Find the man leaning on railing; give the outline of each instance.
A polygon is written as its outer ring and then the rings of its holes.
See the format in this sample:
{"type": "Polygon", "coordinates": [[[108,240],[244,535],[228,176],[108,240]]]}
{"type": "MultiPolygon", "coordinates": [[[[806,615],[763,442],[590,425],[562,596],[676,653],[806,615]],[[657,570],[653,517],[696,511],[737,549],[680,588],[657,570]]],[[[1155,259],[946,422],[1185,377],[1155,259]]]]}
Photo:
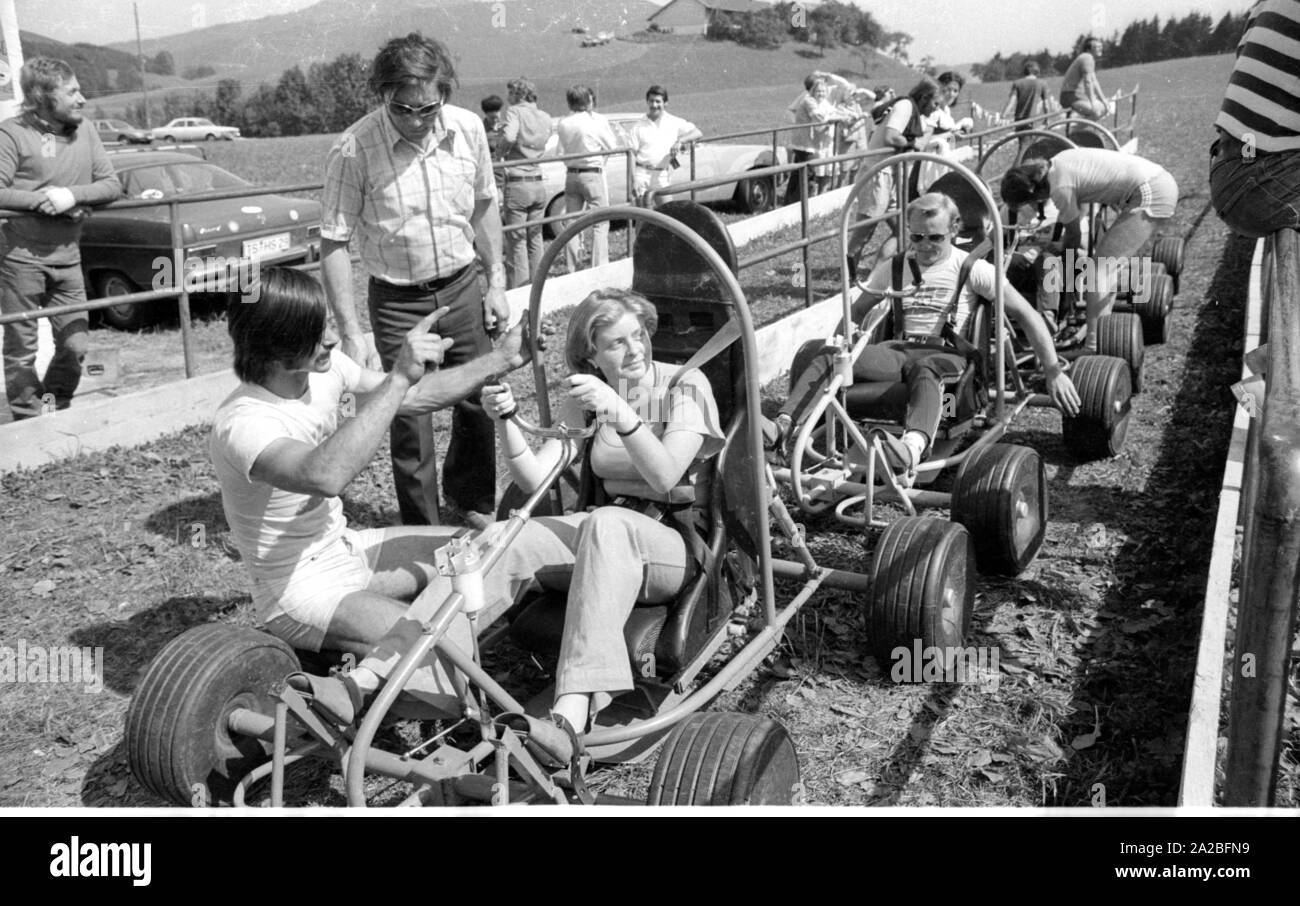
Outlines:
{"type": "MultiPolygon", "coordinates": [[[[24,100],[22,113],[0,124],[0,209],[21,212],[7,216],[0,244],[5,256],[0,264],[0,313],[33,313],[50,306],[73,305],[87,301],[78,250],[81,227],[90,207],[113,201],[122,195],[121,185],[94,128],[80,129],[85,101],[73,69],[64,61],[36,56],[24,65],[19,76],[24,100]]],[[[56,348],[43,380],[36,374],[37,319],[5,324],[3,348],[6,391],[15,421],[41,414],[51,403],[55,409],[67,409],[80,380],[82,362],[88,347],[88,318],[84,311],[50,317],[56,348]]]]}

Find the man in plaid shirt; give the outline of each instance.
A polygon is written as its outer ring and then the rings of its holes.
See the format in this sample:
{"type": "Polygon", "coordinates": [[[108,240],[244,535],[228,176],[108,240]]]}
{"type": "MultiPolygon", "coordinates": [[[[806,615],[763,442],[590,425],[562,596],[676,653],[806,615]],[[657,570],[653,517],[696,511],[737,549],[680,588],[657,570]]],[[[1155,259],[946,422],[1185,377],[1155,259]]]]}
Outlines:
{"type": "MultiPolygon", "coordinates": [[[[322,276],[346,354],[365,367],[391,369],[407,331],[433,309],[448,308],[439,323],[439,334],[454,339],[444,363],[456,366],[491,350],[491,337],[509,318],[501,253],[501,228],[489,146],[482,121],[473,112],[448,103],[456,78],[450,54],[440,42],[414,33],[388,41],[373,61],[370,87],[382,104],[348,128],[331,149],[327,159],[322,222],[322,276]],[[378,356],[368,350],[354,306],[348,245],[353,239],[368,277],[368,307],[378,356]],[[486,287],[481,286],[476,258],[486,276],[486,287]]],[[[392,466],[402,523],[433,524],[459,519],[476,528],[490,523],[495,506],[495,431],[479,404],[477,392],[453,409],[451,438],[443,468],[444,507],[439,507],[434,438],[429,415],[396,417],[390,432],[392,466]]]]}

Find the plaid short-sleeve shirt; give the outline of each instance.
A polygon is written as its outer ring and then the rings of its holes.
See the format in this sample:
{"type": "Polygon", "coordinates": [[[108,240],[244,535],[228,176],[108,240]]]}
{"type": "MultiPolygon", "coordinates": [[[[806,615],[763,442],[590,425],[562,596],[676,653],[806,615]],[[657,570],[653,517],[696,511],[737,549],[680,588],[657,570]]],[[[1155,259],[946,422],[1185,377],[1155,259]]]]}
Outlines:
{"type": "Polygon", "coordinates": [[[402,138],[381,106],[344,131],[328,153],[323,197],[322,238],[343,242],[358,236],[358,251],[367,273],[395,284],[407,285],[450,275],[472,262],[475,256],[471,216],[477,200],[497,198],[489,148],[482,121],[469,111],[449,104],[443,107],[425,149],[402,138]]]}

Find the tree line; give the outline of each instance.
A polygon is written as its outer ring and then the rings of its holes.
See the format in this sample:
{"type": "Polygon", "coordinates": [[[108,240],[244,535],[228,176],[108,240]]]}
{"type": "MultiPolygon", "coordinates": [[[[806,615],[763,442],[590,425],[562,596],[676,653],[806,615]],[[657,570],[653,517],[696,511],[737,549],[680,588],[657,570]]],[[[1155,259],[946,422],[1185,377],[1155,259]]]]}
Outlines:
{"type": "MultiPolygon", "coordinates": [[[[1185,57],[1233,52],[1244,30],[1248,13],[1244,11],[1238,14],[1227,13],[1216,24],[1209,15],[1193,12],[1182,18],[1170,18],[1162,24],[1159,17],[1131,22],[1122,32],[1116,32],[1108,39],[1103,38],[1103,58],[1108,68],[1185,57]]],[[[971,67],[976,77],[987,82],[1011,80],[1022,76],[1025,63],[1031,60],[1037,62],[1044,77],[1063,74],[1070,63],[1083,49],[1087,35],[1080,35],[1070,53],[1055,55],[1044,49],[1036,53],[1015,53],[1005,57],[1000,52],[983,64],[971,67]]]]}
{"type": "MultiPolygon", "coordinates": [[[[370,92],[367,86],[369,63],[356,53],[341,55],[328,63],[313,63],[305,71],[297,65],[283,72],[275,85],[263,83],[246,95],[239,80],[221,79],[213,93],[168,93],[161,101],[161,117],[154,115],[153,122],[164,123],[177,117],[194,116],[208,117],[218,124],[238,127],[245,137],[269,137],[340,132],[371,109],[370,92]]],[[[146,122],[144,103],[142,99],[128,108],[126,117],[136,123],[146,122]]],[[[159,103],[155,98],[149,110],[157,115],[159,103]]]]}
{"type": "Polygon", "coordinates": [[[826,0],[815,7],[796,2],[782,2],[751,12],[716,11],[711,18],[705,37],[717,41],[732,41],[741,45],[761,49],[775,49],[788,40],[815,45],[823,54],[827,49],[842,46],[886,51],[906,62],[906,49],[912,38],[905,33],[888,31],[868,11],[838,0],[826,0]]]}

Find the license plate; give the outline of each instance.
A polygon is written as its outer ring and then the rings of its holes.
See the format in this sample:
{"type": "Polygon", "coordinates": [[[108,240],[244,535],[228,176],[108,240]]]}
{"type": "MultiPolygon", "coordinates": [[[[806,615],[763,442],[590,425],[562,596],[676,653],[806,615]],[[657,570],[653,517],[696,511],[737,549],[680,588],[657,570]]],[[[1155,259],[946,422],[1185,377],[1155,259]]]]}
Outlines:
{"type": "Polygon", "coordinates": [[[287,232],[243,241],[243,257],[254,259],[278,252],[288,250],[290,246],[290,234],[287,232]]]}

